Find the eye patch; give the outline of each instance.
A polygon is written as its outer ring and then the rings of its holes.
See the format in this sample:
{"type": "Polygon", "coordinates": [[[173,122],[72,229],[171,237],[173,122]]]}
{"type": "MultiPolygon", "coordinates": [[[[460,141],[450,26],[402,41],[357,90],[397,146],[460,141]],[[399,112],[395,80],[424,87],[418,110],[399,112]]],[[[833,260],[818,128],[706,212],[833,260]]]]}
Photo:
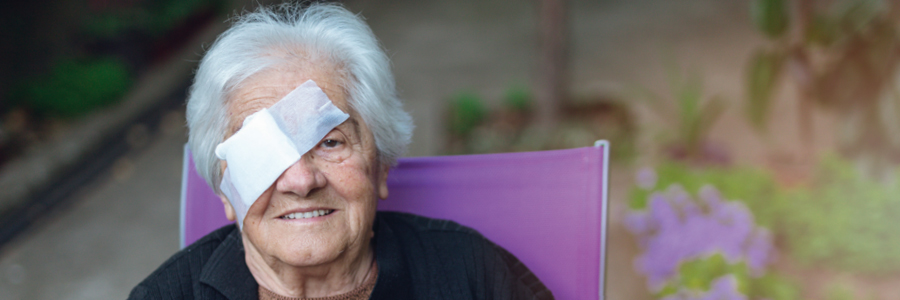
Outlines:
{"type": "Polygon", "coordinates": [[[215,153],[218,158],[227,162],[220,188],[235,209],[238,218],[237,223],[241,227],[247,212],[252,205],[275,181],[288,168],[300,159],[302,155],[311,149],[334,128],[348,119],[349,115],[337,108],[313,80],[308,80],[269,108],[265,108],[248,116],[243,122],[242,128],[216,147],[215,153]]]}

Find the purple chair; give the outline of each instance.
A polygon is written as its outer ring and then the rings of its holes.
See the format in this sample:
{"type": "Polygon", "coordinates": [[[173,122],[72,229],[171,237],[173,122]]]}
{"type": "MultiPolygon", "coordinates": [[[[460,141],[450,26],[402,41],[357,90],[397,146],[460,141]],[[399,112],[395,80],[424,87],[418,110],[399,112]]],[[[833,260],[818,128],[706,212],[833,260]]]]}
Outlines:
{"type": "MultiPolygon", "coordinates": [[[[448,219],[473,228],[512,253],[530,268],[558,299],[603,299],[605,267],[608,203],[607,199],[608,145],[607,141],[598,141],[593,147],[548,151],[477,155],[403,158],[389,173],[388,181],[390,198],[378,203],[378,210],[408,212],[435,218],[448,219]]],[[[181,247],[188,245],[208,233],[228,223],[218,197],[196,172],[191,155],[186,146],[184,157],[181,215],[181,247]]]]}

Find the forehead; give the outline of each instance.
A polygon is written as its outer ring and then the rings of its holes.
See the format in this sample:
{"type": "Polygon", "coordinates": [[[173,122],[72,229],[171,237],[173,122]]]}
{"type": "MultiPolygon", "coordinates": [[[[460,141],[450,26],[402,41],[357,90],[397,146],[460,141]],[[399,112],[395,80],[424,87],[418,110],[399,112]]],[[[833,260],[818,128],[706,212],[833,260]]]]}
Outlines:
{"type": "Polygon", "coordinates": [[[240,126],[246,117],[264,108],[270,107],[307,80],[313,80],[323,91],[334,105],[353,116],[346,101],[346,96],[341,84],[342,80],[337,76],[336,72],[325,69],[309,69],[300,71],[283,68],[273,68],[258,72],[237,85],[229,97],[227,105],[229,122],[229,132],[233,132],[240,126]]]}

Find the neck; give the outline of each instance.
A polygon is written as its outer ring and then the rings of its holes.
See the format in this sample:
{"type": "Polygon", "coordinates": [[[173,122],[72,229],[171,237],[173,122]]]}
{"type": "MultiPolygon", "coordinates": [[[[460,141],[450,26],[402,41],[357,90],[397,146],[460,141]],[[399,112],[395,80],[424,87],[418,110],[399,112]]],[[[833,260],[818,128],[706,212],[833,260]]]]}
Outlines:
{"type": "Polygon", "coordinates": [[[289,265],[270,256],[263,255],[245,236],[243,240],[246,263],[251,273],[258,284],[267,289],[282,296],[303,298],[324,297],[338,295],[349,292],[364,283],[370,270],[373,266],[374,254],[369,244],[366,243],[356,251],[346,251],[333,261],[325,264],[310,266],[295,266],[289,265]]]}

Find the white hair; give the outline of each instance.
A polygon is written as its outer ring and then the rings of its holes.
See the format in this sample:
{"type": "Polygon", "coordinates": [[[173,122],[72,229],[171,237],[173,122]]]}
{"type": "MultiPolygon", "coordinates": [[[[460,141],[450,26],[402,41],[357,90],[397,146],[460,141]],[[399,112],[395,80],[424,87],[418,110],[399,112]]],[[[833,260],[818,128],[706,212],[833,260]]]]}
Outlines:
{"type": "Polygon", "coordinates": [[[234,25],[217,38],[201,61],[187,100],[186,117],[189,130],[189,146],[192,151],[197,171],[216,192],[220,193],[219,184],[222,177],[219,161],[214,152],[215,147],[224,140],[228,127],[227,100],[235,87],[251,76],[274,65],[285,63],[287,58],[271,54],[276,53],[292,54],[303,53],[313,65],[325,63],[338,68],[335,73],[343,76],[342,87],[348,98],[348,105],[358,113],[374,134],[379,162],[386,165],[394,165],[397,158],[404,154],[411,137],[413,126],[411,117],[403,108],[396,94],[394,78],[390,70],[390,63],[371,30],[360,17],[335,4],[312,4],[304,9],[304,4],[284,4],[272,7],[265,7],[238,17],[234,25]]]}

